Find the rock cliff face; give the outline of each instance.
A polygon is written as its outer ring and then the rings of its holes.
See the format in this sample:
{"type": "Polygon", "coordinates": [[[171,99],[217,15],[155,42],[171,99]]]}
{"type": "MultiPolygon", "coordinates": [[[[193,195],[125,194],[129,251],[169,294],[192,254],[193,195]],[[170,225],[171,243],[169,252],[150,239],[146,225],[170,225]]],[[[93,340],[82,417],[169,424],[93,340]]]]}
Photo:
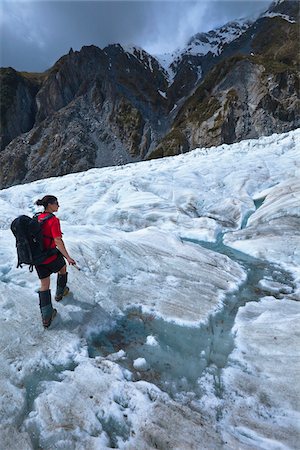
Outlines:
{"type": "MultiPolygon", "coordinates": [[[[211,70],[206,75],[192,95],[187,98],[178,112],[170,130],[164,137],[158,146],[147,156],[151,158],[160,157],[182,153],[196,147],[208,147],[225,143],[230,144],[244,139],[285,132],[300,126],[299,72],[299,53],[298,49],[299,29],[299,18],[296,23],[288,21],[284,17],[262,17],[247,29],[237,40],[241,51],[236,55],[222,60],[211,70]]],[[[233,46],[238,45],[235,41],[224,49],[224,53],[230,54],[233,46]]]]}
{"type": "Polygon", "coordinates": [[[163,58],[155,58],[141,49],[111,45],[102,50],[94,46],[83,47],[80,52],[69,52],[44,74],[32,74],[20,73],[10,68],[1,70],[1,123],[0,188],[41,178],[110,165],[114,165],[186,152],[198,146],[211,146],[286,131],[300,126],[299,115],[299,78],[297,70],[299,62],[298,42],[299,36],[299,2],[274,2],[269,10],[254,22],[235,22],[208,33],[199,33],[191,38],[186,48],[169,57],[170,63],[166,64],[163,58]]]}
{"type": "Polygon", "coordinates": [[[44,75],[26,74],[28,73],[21,74],[10,68],[0,68],[0,88],[1,110],[0,116],[1,120],[0,151],[13,139],[17,136],[29,130],[33,127],[35,121],[36,109],[35,97],[42,83],[44,75]]]}
{"type": "Polygon", "coordinates": [[[3,150],[0,156],[2,167],[0,178],[1,185],[6,186],[45,177],[110,165],[122,164],[143,159],[147,152],[156,145],[167,129],[167,100],[158,92],[164,92],[167,87],[167,82],[158,62],[144,51],[135,48],[130,54],[118,45],[101,50],[93,46],[84,48],[79,52],[74,52],[60,59],[49,72],[36,96],[35,125],[28,133],[20,135],[3,150]]]}

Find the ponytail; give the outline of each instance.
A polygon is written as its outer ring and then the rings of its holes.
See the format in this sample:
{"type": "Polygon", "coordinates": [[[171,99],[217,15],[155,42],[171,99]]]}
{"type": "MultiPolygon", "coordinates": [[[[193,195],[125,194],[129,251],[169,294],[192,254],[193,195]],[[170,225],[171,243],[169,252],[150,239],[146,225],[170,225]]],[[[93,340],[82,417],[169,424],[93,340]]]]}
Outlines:
{"type": "Polygon", "coordinates": [[[49,203],[52,204],[56,202],[57,202],[57,198],[55,196],[51,195],[47,195],[42,198],[43,199],[39,199],[34,203],[39,206],[43,206],[46,209],[49,203]]]}

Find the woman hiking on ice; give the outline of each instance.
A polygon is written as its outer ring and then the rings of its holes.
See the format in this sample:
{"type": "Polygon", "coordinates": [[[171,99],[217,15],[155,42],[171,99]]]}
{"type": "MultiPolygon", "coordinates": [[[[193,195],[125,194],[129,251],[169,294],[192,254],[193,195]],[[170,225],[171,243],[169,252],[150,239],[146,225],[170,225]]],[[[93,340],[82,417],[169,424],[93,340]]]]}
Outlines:
{"type": "Polygon", "coordinates": [[[39,222],[50,214],[53,215],[42,224],[43,240],[43,245],[45,249],[58,249],[57,254],[50,256],[41,264],[35,266],[41,285],[39,292],[39,301],[44,329],[49,327],[57,312],[57,310],[53,308],[51,300],[50,281],[50,275],[53,273],[58,273],[55,300],[60,301],[64,296],[68,294],[69,290],[67,286],[67,278],[68,276],[65,258],[70,265],[76,265],[75,260],[70,257],[63,242],[59,219],[53,213],[57,212],[59,207],[58,201],[56,197],[51,195],[47,195],[36,201],[36,205],[44,207],[44,211],[38,214],[38,220],[39,222]]]}

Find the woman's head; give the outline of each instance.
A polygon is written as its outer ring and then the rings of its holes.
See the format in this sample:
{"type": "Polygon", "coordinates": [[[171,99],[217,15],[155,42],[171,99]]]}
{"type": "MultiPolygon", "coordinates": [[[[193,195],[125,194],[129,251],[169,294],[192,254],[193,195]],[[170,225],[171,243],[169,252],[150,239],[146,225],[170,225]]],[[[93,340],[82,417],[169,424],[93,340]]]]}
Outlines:
{"type": "Polygon", "coordinates": [[[58,207],[58,202],[57,197],[56,197],[52,195],[45,195],[42,199],[38,199],[36,202],[36,205],[45,207],[43,208],[46,209],[47,209],[48,205],[57,205],[58,207]]]}

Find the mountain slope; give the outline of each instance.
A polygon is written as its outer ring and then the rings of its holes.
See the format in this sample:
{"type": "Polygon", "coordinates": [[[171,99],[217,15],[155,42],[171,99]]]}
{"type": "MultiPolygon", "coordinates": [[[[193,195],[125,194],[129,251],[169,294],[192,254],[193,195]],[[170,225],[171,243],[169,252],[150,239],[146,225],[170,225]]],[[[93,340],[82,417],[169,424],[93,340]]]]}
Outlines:
{"type": "MultiPolygon", "coordinates": [[[[300,126],[299,74],[298,70],[299,64],[299,22],[293,23],[281,17],[263,17],[256,22],[232,44],[240,49],[239,55],[224,59],[209,72],[194,93],[185,102],[179,111],[170,132],[165,136],[155,151],[149,154],[149,158],[176,154],[184,152],[198,146],[210,146],[225,143],[231,143],[248,138],[255,138],[262,135],[268,135],[275,131],[283,132],[300,126]]],[[[230,49],[225,49],[223,53],[228,53],[230,49]]]]}
{"type": "Polygon", "coordinates": [[[2,165],[1,186],[35,179],[39,177],[63,174],[73,171],[85,170],[94,166],[104,166],[120,164],[142,159],[151,146],[155,146],[159,136],[163,134],[167,107],[166,99],[159,93],[166,89],[167,83],[163,75],[158,71],[158,63],[147,52],[126,53],[121,46],[115,45],[102,50],[93,46],[84,48],[79,52],[72,52],[60,59],[49,72],[41,88],[36,95],[36,106],[35,127],[25,135],[21,135],[2,151],[0,158],[2,165]]]}
{"type": "Polygon", "coordinates": [[[102,50],[94,46],[83,47],[80,52],[69,52],[44,74],[22,74],[10,69],[2,69],[2,89],[6,95],[1,97],[1,120],[0,187],[47,177],[85,170],[89,168],[116,165],[189,151],[197,146],[211,146],[290,130],[299,127],[299,16],[298,2],[275,2],[258,20],[235,22],[205,34],[199,33],[191,38],[186,48],[173,55],[173,60],[168,64],[139,48],[110,45],[102,50]]]}

